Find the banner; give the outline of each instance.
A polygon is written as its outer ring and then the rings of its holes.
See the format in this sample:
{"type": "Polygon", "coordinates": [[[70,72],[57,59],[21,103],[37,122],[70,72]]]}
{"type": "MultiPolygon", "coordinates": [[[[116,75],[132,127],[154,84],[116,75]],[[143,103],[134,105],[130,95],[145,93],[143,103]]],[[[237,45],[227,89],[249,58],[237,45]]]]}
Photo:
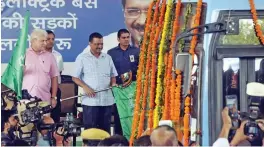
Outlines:
{"type": "MultiPolygon", "coordinates": [[[[24,21],[23,17],[28,9],[31,14],[28,37],[28,41],[30,40],[29,36],[33,29],[34,28],[38,28],[55,31],[54,32],[56,36],[54,49],[61,53],[64,60],[64,62],[74,62],[77,56],[87,47],[90,33],[99,32],[104,36],[115,34],[120,28],[125,28],[124,17],[122,10],[123,8],[121,0],[69,0],[71,1],[63,0],[1,0],[1,27],[2,31],[1,50],[2,63],[8,63],[14,49],[17,38],[19,35],[19,31],[22,27],[24,21]]],[[[112,40],[115,40],[112,46],[117,46],[117,36],[113,35],[112,40]]],[[[105,42],[110,41],[108,38],[105,42]]]]}

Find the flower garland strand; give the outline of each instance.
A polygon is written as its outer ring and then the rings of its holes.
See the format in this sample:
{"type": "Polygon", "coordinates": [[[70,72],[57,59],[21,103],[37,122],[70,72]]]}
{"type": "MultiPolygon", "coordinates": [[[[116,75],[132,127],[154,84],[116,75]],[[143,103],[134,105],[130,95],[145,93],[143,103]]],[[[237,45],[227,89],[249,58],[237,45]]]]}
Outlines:
{"type": "Polygon", "coordinates": [[[176,79],[175,97],[175,110],[174,117],[173,117],[176,123],[178,124],[180,123],[180,119],[181,105],[181,95],[182,81],[182,77],[181,72],[180,70],[176,70],[175,73],[177,78],[176,79]]]}
{"type": "MultiPolygon", "coordinates": [[[[202,0],[198,0],[197,5],[196,11],[195,20],[193,27],[196,27],[200,25],[200,20],[202,9],[202,0]]],[[[190,48],[189,53],[194,57],[196,45],[197,45],[198,37],[197,35],[196,35],[192,37],[191,44],[190,48]]],[[[198,33],[198,29],[195,29],[193,33],[195,34],[198,33]]]]}
{"type": "Polygon", "coordinates": [[[154,5],[154,0],[149,7],[148,10],[145,30],[144,31],[143,45],[140,52],[139,67],[138,65],[137,78],[136,95],[135,106],[133,118],[131,134],[130,139],[130,147],[133,144],[135,135],[138,122],[139,117],[140,103],[141,91],[142,85],[141,80],[142,82],[142,75],[144,67],[144,57],[146,53],[146,45],[148,34],[150,27],[151,17],[152,13],[152,9],[154,5]]]}
{"type": "Polygon", "coordinates": [[[165,51],[165,42],[168,31],[169,23],[168,21],[170,17],[172,4],[172,0],[168,0],[168,3],[166,9],[165,17],[164,26],[162,34],[161,41],[159,49],[158,66],[157,80],[156,97],[155,101],[156,105],[154,112],[154,126],[153,126],[155,129],[158,125],[158,124],[160,117],[161,110],[160,109],[161,106],[160,103],[162,96],[162,83],[163,85],[162,79],[162,75],[164,70],[163,69],[164,57],[163,55],[165,51]]]}
{"type": "MultiPolygon", "coordinates": [[[[188,146],[189,144],[189,135],[190,127],[189,129],[190,117],[190,98],[188,95],[185,100],[184,123],[184,140],[183,144],[184,146],[188,146]]],[[[193,27],[199,26],[200,24],[200,19],[202,8],[202,0],[198,0],[197,5],[195,19],[193,27]]],[[[193,36],[191,42],[191,46],[189,52],[192,56],[192,63],[193,65],[195,50],[195,48],[197,44],[198,36],[193,36]]],[[[198,33],[198,29],[196,29],[195,28],[194,33],[198,33]]],[[[191,94],[189,89],[189,95],[191,94]]],[[[192,72],[191,70],[190,72],[192,72]]],[[[191,83],[191,80],[190,81],[191,83]]]]}
{"type": "Polygon", "coordinates": [[[180,70],[176,70],[175,72],[176,78],[175,82],[172,83],[176,83],[174,85],[176,84],[175,88],[176,87],[173,91],[174,93],[175,91],[175,96],[173,101],[174,107],[173,121],[175,122],[175,126],[174,127],[177,133],[177,136],[179,140],[182,140],[181,123],[180,119],[181,109],[181,98],[182,94],[181,96],[182,88],[182,72],[180,70]]]}
{"type": "Polygon", "coordinates": [[[264,45],[264,35],[261,29],[261,25],[258,23],[258,19],[257,12],[255,7],[254,0],[249,0],[249,2],[251,10],[253,21],[256,33],[257,38],[258,37],[261,44],[264,45]]]}
{"type": "Polygon", "coordinates": [[[185,100],[185,105],[184,114],[185,112],[184,119],[184,138],[183,145],[185,146],[189,146],[189,139],[190,131],[189,127],[190,121],[190,109],[191,99],[188,95],[185,100]]]}
{"type": "MultiPolygon", "coordinates": [[[[179,1],[176,4],[175,2],[176,7],[174,19],[173,23],[173,27],[172,32],[173,32],[171,36],[171,41],[169,54],[168,59],[168,64],[166,74],[166,81],[165,98],[165,107],[163,112],[164,118],[162,118],[166,120],[171,119],[170,117],[170,113],[172,110],[171,111],[169,110],[174,108],[173,104],[171,107],[170,104],[170,98],[172,101],[172,96],[174,97],[170,92],[172,76],[173,56],[173,45],[175,44],[176,38],[177,33],[179,29],[179,18],[181,10],[181,0],[177,0],[179,1]]],[[[174,91],[174,90],[175,89],[171,90],[174,91]]],[[[174,79],[173,82],[174,84],[174,79]]]]}
{"type": "Polygon", "coordinates": [[[176,103],[175,96],[176,98],[175,93],[176,83],[174,78],[171,79],[171,83],[170,90],[171,88],[170,93],[170,107],[171,111],[170,112],[170,116],[171,120],[175,123],[176,119],[175,118],[176,107],[176,103]]]}
{"type": "Polygon", "coordinates": [[[152,30],[150,34],[149,45],[148,43],[147,57],[145,74],[144,88],[143,95],[142,110],[140,116],[139,126],[137,138],[139,138],[142,134],[144,127],[144,120],[146,109],[149,86],[148,87],[149,82],[150,70],[151,66],[152,48],[152,41],[154,40],[156,27],[155,26],[157,22],[158,18],[159,8],[160,0],[157,0],[155,8],[154,17],[154,18],[151,25],[152,26],[152,30]]]}
{"type": "MultiPolygon", "coordinates": [[[[181,72],[176,70],[176,78],[171,77],[171,88],[170,86],[171,90],[170,92],[171,96],[171,108],[173,109],[171,113],[171,117],[173,121],[176,121],[176,117],[175,117],[177,112],[176,105],[177,105],[176,101],[175,88],[177,86],[175,82],[175,78],[176,79],[178,78],[177,73],[178,71],[179,73],[181,72]]],[[[176,39],[176,35],[180,27],[179,24],[181,8],[181,0],[178,0],[176,7],[176,14],[174,24],[175,29],[172,31],[174,31],[173,33],[174,35],[172,37],[172,43],[170,47],[172,48],[170,49],[173,49],[173,45],[175,44],[176,39]]],[[[171,57],[172,59],[172,55],[171,53],[171,57]]]]}
{"type": "MultiPolygon", "coordinates": [[[[166,9],[166,0],[162,0],[162,5],[158,23],[155,32],[155,37],[152,43],[152,57],[151,64],[152,62],[151,75],[151,84],[149,108],[148,124],[149,132],[152,132],[153,128],[153,112],[155,103],[155,99],[156,81],[156,65],[157,53],[156,55],[157,48],[157,44],[159,37],[159,35],[161,31],[163,23],[165,11],[166,9]]],[[[155,17],[155,14],[154,15],[155,17]]]]}
{"type": "MultiPolygon", "coordinates": [[[[189,20],[189,18],[192,12],[192,4],[188,3],[186,7],[186,13],[184,15],[184,23],[182,27],[181,26],[181,30],[182,32],[186,31],[189,20]]],[[[179,44],[179,52],[181,53],[183,51],[184,47],[184,43],[185,43],[184,39],[180,39],[179,44]]]]}
{"type": "MultiPolygon", "coordinates": [[[[174,13],[171,13],[169,21],[170,22],[169,24],[167,37],[166,41],[165,45],[166,43],[165,63],[164,68],[165,68],[163,80],[164,82],[164,91],[163,89],[164,104],[162,114],[162,120],[168,120],[170,116],[169,114],[170,110],[169,100],[170,98],[169,92],[170,88],[168,85],[170,85],[170,80],[167,79],[168,72],[172,70],[169,69],[173,67],[169,65],[172,64],[169,62],[172,62],[169,57],[171,48],[170,47],[171,44],[168,42],[171,40],[168,40],[170,35],[171,37],[174,29],[173,26],[174,13]]],[[[173,6],[172,7],[171,11],[174,12],[176,12],[173,6]]],[[[173,3],[175,3],[174,0],[173,3]]]]}

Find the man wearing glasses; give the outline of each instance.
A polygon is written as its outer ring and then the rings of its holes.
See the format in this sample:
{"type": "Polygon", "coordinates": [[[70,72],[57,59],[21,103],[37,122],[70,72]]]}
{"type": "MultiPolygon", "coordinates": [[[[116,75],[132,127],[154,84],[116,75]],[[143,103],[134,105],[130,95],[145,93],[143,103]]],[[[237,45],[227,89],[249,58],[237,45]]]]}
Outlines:
{"type": "Polygon", "coordinates": [[[152,1],[153,0],[122,0],[123,9],[124,11],[125,23],[127,27],[127,28],[131,34],[131,39],[133,46],[138,47],[139,47],[139,43],[144,34],[145,22],[147,15],[147,11],[149,6],[152,1]]]}
{"type": "MultiPolygon", "coordinates": [[[[149,6],[152,1],[153,0],[121,0],[122,2],[123,9],[125,21],[124,22],[128,30],[131,34],[131,45],[139,48],[139,45],[140,41],[144,34],[145,22],[147,15],[147,11],[149,6]]],[[[103,52],[107,53],[107,51],[115,47],[119,43],[117,39],[116,40],[117,32],[115,32],[103,37],[104,38],[104,50],[103,52]]],[[[85,53],[89,51],[89,46],[84,49],[83,53],[85,53]]]]}

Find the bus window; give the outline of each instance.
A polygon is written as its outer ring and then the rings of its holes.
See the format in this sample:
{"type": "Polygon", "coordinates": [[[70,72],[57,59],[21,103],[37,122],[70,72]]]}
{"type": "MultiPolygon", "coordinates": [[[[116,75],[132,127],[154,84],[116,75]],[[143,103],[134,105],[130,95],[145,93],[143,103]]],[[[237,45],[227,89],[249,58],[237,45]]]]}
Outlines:
{"type": "MultiPolygon", "coordinates": [[[[253,21],[252,19],[240,19],[239,22],[239,34],[237,35],[221,35],[219,39],[219,45],[259,45],[260,43],[258,39],[255,34],[254,28],[253,21]]],[[[260,19],[259,22],[260,25],[263,26],[264,26],[264,19],[260,19]]]]}

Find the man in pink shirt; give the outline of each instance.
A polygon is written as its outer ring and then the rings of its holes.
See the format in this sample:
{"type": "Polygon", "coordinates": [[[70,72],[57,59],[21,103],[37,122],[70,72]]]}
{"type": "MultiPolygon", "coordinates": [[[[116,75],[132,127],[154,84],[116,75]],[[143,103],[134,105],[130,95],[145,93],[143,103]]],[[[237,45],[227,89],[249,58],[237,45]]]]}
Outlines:
{"type": "Polygon", "coordinates": [[[31,43],[31,47],[27,50],[25,60],[24,76],[23,80],[23,84],[22,88],[28,90],[29,94],[32,96],[36,96],[44,101],[48,102],[53,108],[56,106],[57,102],[57,98],[56,98],[58,86],[58,82],[59,70],[58,70],[56,61],[53,55],[49,52],[45,51],[47,38],[47,34],[45,30],[39,29],[35,29],[31,34],[30,41],[31,43]],[[50,94],[50,92],[51,87],[52,88],[52,92],[50,94]]]}

